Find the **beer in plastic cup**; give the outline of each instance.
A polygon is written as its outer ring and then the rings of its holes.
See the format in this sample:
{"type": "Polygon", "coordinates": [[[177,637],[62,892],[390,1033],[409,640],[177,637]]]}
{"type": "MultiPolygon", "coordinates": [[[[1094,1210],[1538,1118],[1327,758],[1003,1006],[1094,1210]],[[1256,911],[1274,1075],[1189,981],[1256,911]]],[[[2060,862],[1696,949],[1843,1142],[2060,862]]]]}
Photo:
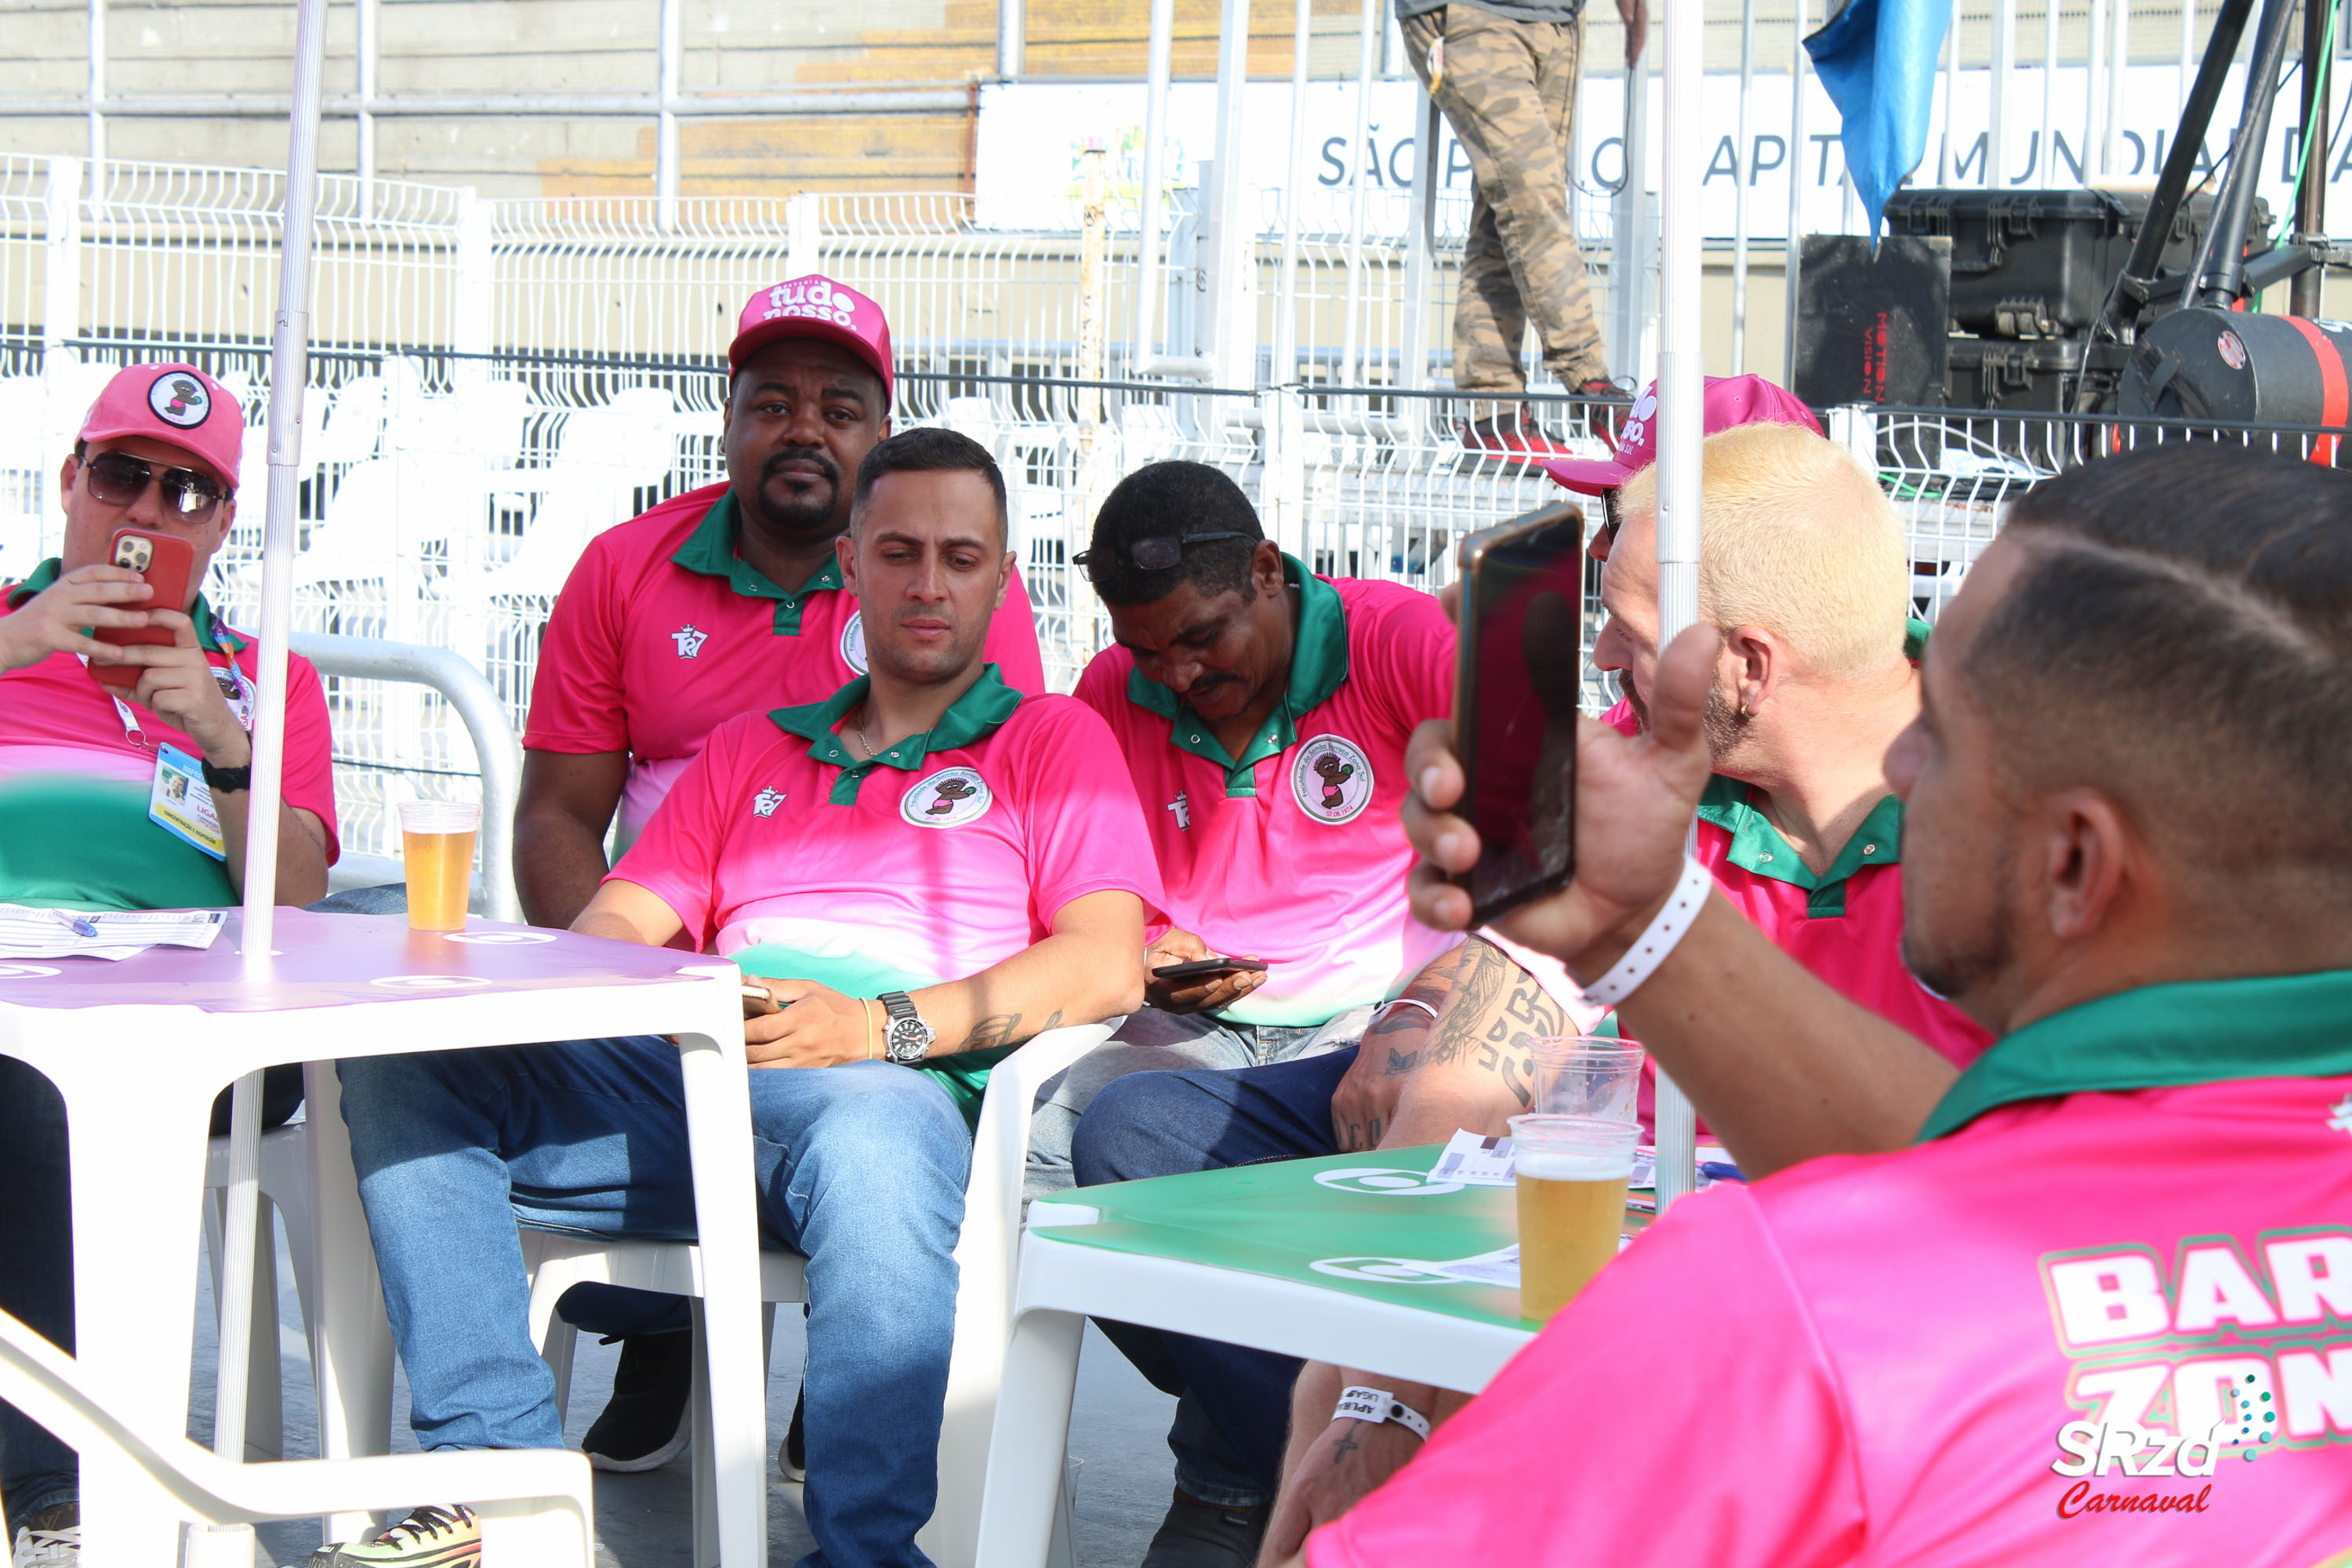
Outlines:
{"type": "Polygon", "coordinates": [[[1540,1039],[1532,1045],[1533,1111],[1538,1114],[1596,1118],[1627,1121],[1638,1121],[1638,1100],[1644,1050],[1636,1043],[1601,1037],[1563,1037],[1540,1039]]]}
{"type": "Polygon", "coordinates": [[[1630,1121],[1533,1113],[1511,1119],[1517,1188],[1522,1317],[1547,1321],[1565,1305],[1618,1253],[1639,1125],[1630,1121]]]}
{"type": "Polygon", "coordinates": [[[398,808],[403,837],[409,928],[417,931],[459,931],[465,927],[471,884],[475,845],[480,813],[479,805],[446,802],[406,802],[398,808]]]}

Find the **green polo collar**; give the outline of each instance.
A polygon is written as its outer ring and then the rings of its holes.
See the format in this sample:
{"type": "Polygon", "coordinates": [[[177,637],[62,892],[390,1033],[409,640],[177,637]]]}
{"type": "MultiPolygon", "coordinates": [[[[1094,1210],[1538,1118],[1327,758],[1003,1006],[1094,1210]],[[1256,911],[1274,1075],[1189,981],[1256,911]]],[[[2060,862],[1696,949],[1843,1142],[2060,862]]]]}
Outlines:
{"type": "Polygon", "coordinates": [[[2352,1073],[2352,970],[2163,984],[2118,993],[2048,1016],[1997,1041],[1963,1073],[1933,1111],[1920,1135],[1922,1142],[1951,1133],[1997,1106],[2080,1092],[2112,1092],[2255,1078],[2326,1078],[2352,1073]]]}
{"type": "Polygon", "coordinates": [[[1828,871],[1817,877],[1751,799],[1749,784],[1721,775],[1711,777],[1696,812],[1699,818],[1723,828],[1732,837],[1727,860],[1758,876],[1794,885],[1808,891],[1808,918],[1832,918],[1844,915],[1847,879],[1866,867],[1898,864],[1903,816],[1902,801],[1892,794],[1882,798],[1856,828],[1828,871]]]}
{"type": "Polygon", "coordinates": [[[1331,698],[1349,675],[1349,641],[1345,608],[1335,587],[1307,572],[1303,563],[1286,553],[1283,558],[1285,584],[1299,590],[1300,601],[1292,662],[1286,691],[1260,731],[1237,760],[1230,756],[1213,731],[1166,687],[1131,669],[1128,683],[1129,700],[1171,721],[1171,741],[1178,749],[1209,759],[1225,771],[1227,798],[1255,796],[1255,765],[1297,743],[1297,721],[1331,698]]]}
{"type": "Polygon", "coordinates": [[[671,559],[673,563],[698,574],[725,580],[738,595],[774,601],[772,633],[777,636],[799,636],[804,601],[813,593],[844,587],[837,559],[831,556],[795,590],[785,591],[744,561],[739,553],[740,514],[731,488],[714,503],[671,559]]]}
{"type": "Polygon", "coordinates": [[[998,665],[989,662],[977,681],[955,700],[931,731],[905,738],[871,759],[854,756],[836,729],[847,714],[866,698],[870,679],[860,675],[824,702],[773,710],[768,717],[782,731],[807,739],[813,760],[842,769],[828,796],[833,805],[854,805],[866,775],[881,764],[909,772],[918,771],[928,755],[971,745],[990,736],[1012,716],[1023,698],[1004,684],[998,665]]]}
{"type": "MultiPolygon", "coordinates": [[[[190,612],[200,647],[233,658],[252,642],[220,622],[201,592],[190,612]]],[[[46,560],[24,581],[6,592],[5,605],[12,612],[53,584],[61,574],[61,557],[46,560]]]]}

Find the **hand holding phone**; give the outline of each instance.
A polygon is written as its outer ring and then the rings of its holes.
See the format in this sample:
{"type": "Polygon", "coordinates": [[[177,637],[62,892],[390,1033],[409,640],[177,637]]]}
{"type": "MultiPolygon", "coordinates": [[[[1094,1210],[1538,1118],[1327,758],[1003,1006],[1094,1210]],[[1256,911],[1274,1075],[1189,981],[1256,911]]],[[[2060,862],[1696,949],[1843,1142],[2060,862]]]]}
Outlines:
{"type": "Polygon", "coordinates": [[[1172,981],[1233,973],[1263,973],[1268,968],[1265,960],[1247,957],[1211,957],[1195,961],[1170,964],[1153,968],[1150,973],[1159,980],[1172,981]]]}
{"type": "Polygon", "coordinates": [[[1146,998],[1150,1005],[1162,1011],[1178,1014],[1214,1011],[1233,1005],[1265,983],[1265,962],[1253,957],[1230,957],[1211,953],[1200,937],[1184,930],[1171,928],[1144,954],[1146,998]]]}
{"type": "MultiPolygon", "coordinates": [[[[139,573],[150,587],[150,596],[137,609],[182,611],[188,602],[188,586],[194,569],[194,550],[187,541],[172,535],[126,527],[114,532],[108,559],[112,565],[139,573]]],[[[159,625],[141,627],[96,627],[91,634],[97,641],[119,647],[147,646],[172,647],[176,639],[173,629],[159,625]]],[[[103,664],[93,660],[89,668],[94,679],[109,686],[126,689],[137,686],[143,667],[134,664],[103,664]]]]}

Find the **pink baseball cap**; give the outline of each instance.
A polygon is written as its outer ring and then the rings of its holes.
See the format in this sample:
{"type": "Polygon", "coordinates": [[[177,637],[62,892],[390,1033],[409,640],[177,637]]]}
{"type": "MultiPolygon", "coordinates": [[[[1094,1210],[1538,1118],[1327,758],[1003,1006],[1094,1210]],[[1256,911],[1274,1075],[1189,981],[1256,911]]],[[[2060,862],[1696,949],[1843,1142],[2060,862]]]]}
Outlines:
{"type": "Polygon", "coordinates": [[[888,325],[881,307],[870,298],[824,276],[813,274],[778,283],[753,295],[741,310],[738,332],[728,352],[730,374],[762,346],[783,338],[800,338],[832,342],[845,348],[876,371],[882,382],[886,406],[893,395],[892,349],[888,325]]]}
{"type": "Polygon", "coordinates": [[[245,427],[244,410],[238,399],[209,375],[186,363],[133,364],[116,374],[91,406],[79,433],[82,441],[103,441],[134,435],[162,441],[184,450],[230,492],[236,487],[245,427]]]}
{"type": "MultiPolygon", "coordinates": [[[[1593,496],[1624,485],[1636,473],[1655,461],[1657,391],[1654,381],[1642,393],[1618,433],[1615,453],[1607,459],[1562,459],[1545,462],[1540,466],[1565,488],[1593,496]]],[[[1822,435],[1822,426],[1811,409],[1789,392],[1756,374],[1733,377],[1706,377],[1704,396],[1704,432],[1707,435],[1750,424],[1771,423],[1801,426],[1822,435]]]]}

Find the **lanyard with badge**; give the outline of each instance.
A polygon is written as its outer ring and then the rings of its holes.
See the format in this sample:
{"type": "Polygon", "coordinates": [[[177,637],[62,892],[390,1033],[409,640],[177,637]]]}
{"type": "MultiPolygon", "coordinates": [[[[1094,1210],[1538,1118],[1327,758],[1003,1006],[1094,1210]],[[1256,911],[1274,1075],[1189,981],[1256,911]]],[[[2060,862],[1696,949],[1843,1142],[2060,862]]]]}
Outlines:
{"type": "MultiPolygon", "coordinates": [[[[226,840],[200,760],[165,741],[155,743],[156,763],[151,783],[149,816],[157,826],[215,860],[226,861],[226,840]]],[[[233,666],[210,669],[234,716],[249,735],[254,721],[254,693],[243,672],[233,666]]],[[[149,743],[134,710],[120,697],[109,694],[129,742],[143,751],[149,743]]]]}

